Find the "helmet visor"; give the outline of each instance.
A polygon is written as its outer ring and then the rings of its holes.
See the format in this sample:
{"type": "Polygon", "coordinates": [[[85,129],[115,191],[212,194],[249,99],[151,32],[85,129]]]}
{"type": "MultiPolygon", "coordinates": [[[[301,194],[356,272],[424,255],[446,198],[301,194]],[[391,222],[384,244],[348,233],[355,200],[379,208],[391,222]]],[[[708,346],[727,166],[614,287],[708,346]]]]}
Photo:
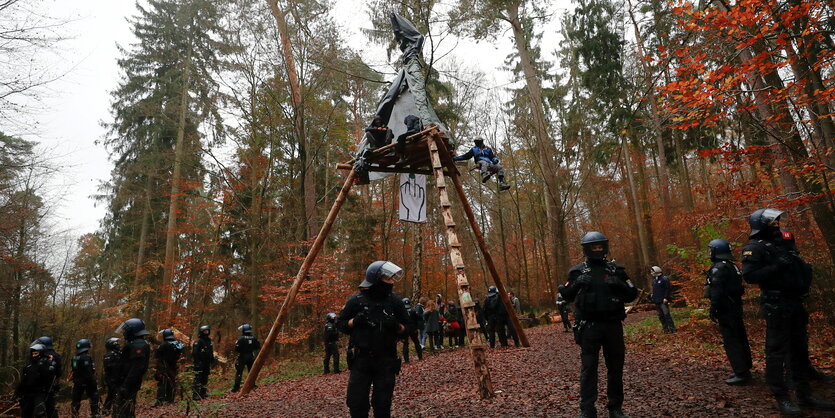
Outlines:
{"type": "Polygon", "coordinates": [[[764,210],[762,214],[762,218],[766,223],[771,224],[775,220],[781,217],[785,212],[775,209],[769,208],[764,210]]]}
{"type": "Polygon", "coordinates": [[[397,282],[403,278],[404,273],[402,268],[391,262],[386,262],[381,268],[381,278],[385,279],[387,278],[397,282]]]}

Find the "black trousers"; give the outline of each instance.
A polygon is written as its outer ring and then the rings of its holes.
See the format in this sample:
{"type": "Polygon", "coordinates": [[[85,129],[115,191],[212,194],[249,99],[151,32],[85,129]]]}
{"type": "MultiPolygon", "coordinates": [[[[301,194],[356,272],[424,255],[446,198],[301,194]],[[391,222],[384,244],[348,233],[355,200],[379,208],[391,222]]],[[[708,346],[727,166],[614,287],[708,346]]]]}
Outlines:
{"type": "Polygon", "coordinates": [[[135,418],[135,412],[137,391],[126,394],[117,394],[113,404],[112,417],[115,418],[135,418]]]}
{"type": "Polygon", "coordinates": [[[518,337],[518,334],[509,318],[506,320],[507,334],[508,336],[512,338],[516,347],[520,347],[520,341],[518,337]]]}
{"type": "Polygon", "coordinates": [[[487,322],[488,341],[491,348],[495,348],[496,336],[496,332],[498,335],[499,341],[502,347],[506,347],[508,345],[507,341],[506,326],[508,321],[504,318],[490,318],[487,322]]]}
{"type": "Polygon", "coordinates": [[[99,411],[99,396],[96,383],[94,379],[91,379],[85,382],[74,382],[72,391],[71,404],[72,416],[77,417],[79,414],[81,403],[85,393],[89,399],[91,415],[94,416],[98,415],[99,411]]]}
{"type": "Polygon", "coordinates": [[[104,415],[109,415],[113,407],[119,387],[118,383],[114,381],[106,383],[107,387],[107,395],[105,400],[103,404],[104,415]]]}
{"type": "Polygon", "coordinates": [[[809,384],[809,372],[807,363],[804,357],[808,357],[807,335],[808,315],[800,299],[796,299],[767,300],[761,307],[766,320],[766,334],[765,349],[766,359],[765,380],[775,398],[780,400],[789,398],[788,386],[785,376],[788,369],[796,386],[796,391],[799,398],[811,396],[811,388],[809,384]]]}
{"type": "Polygon", "coordinates": [[[596,415],[595,402],[598,396],[598,374],[599,354],[602,347],[607,373],[607,409],[621,409],[624,400],[623,387],[623,371],[625,356],[625,348],[622,323],[618,320],[611,321],[587,321],[580,338],[581,359],[580,394],[580,410],[596,415]]]}
{"type": "Polygon", "coordinates": [[[193,399],[199,399],[206,398],[208,394],[206,386],[208,382],[208,378],[210,373],[210,367],[207,365],[195,365],[194,368],[195,375],[192,390],[192,395],[193,399]]]}
{"type": "Polygon", "coordinates": [[[661,303],[656,303],[657,315],[663,329],[665,333],[674,333],[676,330],[669,308],[669,304],[661,303]]]}
{"type": "Polygon", "coordinates": [[[382,358],[366,354],[358,354],[353,363],[348,381],[346,399],[346,404],[349,408],[351,417],[368,417],[369,409],[373,407],[375,418],[386,418],[391,416],[391,407],[397,373],[399,372],[400,360],[393,357],[386,357],[382,358]],[[370,404],[369,401],[369,393],[371,393],[370,404]],[[371,389],[373,385],[373,393],[371,389]]]}
{"type": "Polygon", "coordinates": [[[157,389],[156,400],[157,404],[170,403],[174,403],[176,383],[176,371],[157,370],[157,389]]]}
{"type": "Polygon", "coordinates": [[[569,317],[568,308],[567,303],[564,303],[558,307],[561,318],[561,320],[565,330],[567,331],[571,330],[571,323],[569,317]]]}
{"type": "Polygon", "coordinates": [[[42,417],[47,415],[46,402],[47,395],[44,393],[35,393],[33,394],[25,394],[20,401],[21,417],[27,418],[32,417],[42,417]]]}
{"type": "Polygon", "coordinates": [[[340,356],[338,347],[336,343],[325,343],[325,356],[323,361],[324,369],[324,373],[330,373],[330,364],[332,358],[333,368],[334,372],[339,373],[340,371],[340,365],[339,361],[340,356]]]}
{"type": "Polygon", "coordinates": [[[733,371],[735,375],[740,376],[749,375],[752,367],[752,362],[751,351],[743,318],[742,306],[735,306],[724,310],[720,310],[717,320],[725,351],[733,371]]]}
{"type": "Polygon", "coordinates": [[[56,418],[59,416],[57,410],[57,403],[55,397],[57,392],[60,390],[59,385],[56,378],[56,380],[53,384],[53,388],[52,391],[46,394],[45,403],[46,412],[46,416],[50,418],[56,418]]]}
{"type": "Polygon", "coordinates": [[[406,337],[401,339],[403,344],[402,351],[403,361],[407,363],[409,362],[409,345],[410,339],[415,347],[417,355],[419,360],[422,360],[422,349],[420,344],[419,331],[415,330],[406,337]]]}

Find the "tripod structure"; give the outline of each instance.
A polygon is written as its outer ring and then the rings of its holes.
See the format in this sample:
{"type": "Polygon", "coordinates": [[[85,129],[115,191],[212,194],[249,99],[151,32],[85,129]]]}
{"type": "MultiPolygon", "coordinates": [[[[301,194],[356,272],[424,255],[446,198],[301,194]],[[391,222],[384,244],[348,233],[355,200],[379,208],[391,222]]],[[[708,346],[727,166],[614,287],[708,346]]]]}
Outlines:
{"type": "MultiPolygon", "coordinates": [[[[446,232],[450,260],[455,272],[460,306],[464,315],[467,335],[477,379],[479,396],[483,399],[492,397],[494,393],[486,356],[486,345],[476,317],[475,305],[471,292],[455,224],[445,178],[450,177],[477,240],[479,247],[522,345],[529,348],[529,342],[519,322],[486,244],[463,188],[460,174],[449,150],[449,141],[435,125],[407,138],[405,146],[405,160],[391,153],[394,143],[364,153],[371,172],[380,172],[424,174],[434,176],[446,232]]],[[[353,163],[337,164],[337,169],[350,170],[346,179],[336,198],[321,229],[303,262],[241,390],[241,396],[248,394],[253,388],[260,370],[271,352],[274,343],[299,290],[331,230],[339,212],[357,178],[357,173],[353,163]]]]}

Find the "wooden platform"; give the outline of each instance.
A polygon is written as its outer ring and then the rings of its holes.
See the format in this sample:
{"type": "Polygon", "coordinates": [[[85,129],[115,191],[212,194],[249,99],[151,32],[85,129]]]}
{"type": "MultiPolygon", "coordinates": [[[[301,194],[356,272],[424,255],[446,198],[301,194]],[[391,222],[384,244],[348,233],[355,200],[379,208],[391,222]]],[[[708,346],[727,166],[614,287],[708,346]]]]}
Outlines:
{"type": "MultiPolygon", "coordinates": [[[[432,125],[422,131],[406,138],[405,154],[407,159],[403,162],[399,162],[400,156],[394,152],[396,141],[385,146],[367,151],[365,157],[368,165],[367,171],[372,172],[395,173],[407,173],[431,175],[433,174],[428,145],[433,139],[433,134],[438,131],[447,149],[453,149],[449,137],[440,132],[438,126],[432,125]]],[[[336,165],[338,169],[348,171],[353,169],[356,158],[336,165]]]]}

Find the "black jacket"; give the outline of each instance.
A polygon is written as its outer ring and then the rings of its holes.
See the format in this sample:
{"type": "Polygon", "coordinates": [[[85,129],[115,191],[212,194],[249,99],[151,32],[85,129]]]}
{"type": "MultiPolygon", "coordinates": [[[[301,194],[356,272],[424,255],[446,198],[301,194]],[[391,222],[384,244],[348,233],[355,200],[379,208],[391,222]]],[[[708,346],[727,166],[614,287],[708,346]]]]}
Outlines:
{"type": "Polygon", "coordinates": [[[193,343],[192,350],[193,363],[195,368],[207,368],[211,366],[214,361],[214,354],[212,341],[206,334],[201,334],[199,338],[193,343]]]}
{"type": "Polygon", "coordinates": [[[733,262],[725,260],[720,260],[715,262],[707,272],[708,279],[709,293],[712,309],[718,312],[726,312],[741,307],[744,290],[741,272],[733,262]]]}
{"type": "Polygon", "coordinates": [[[575,316],[577,320],[603,321],[614,320],[623,320],[626,316],[624,304],[633,301],[637,296],[638,292],[626,273],[624,267],[612,262],[607,261],[599,262],[588,261],[574,266],[569,270],[568,283],[560,286],[559,291],[568,302],[575,301],[575,316]],[[587,284],[581,284],[581,276],[590,282],[587,284]]]}
{"type": "Polygon", "coordinates": [[[235,351],[239,353],[239,357],[249,357],[253,356],[255,351],[256,351],[260,348],[260,344],[256,336],[252,335],[240,335],[236,341],[235,347],[235,351]]]}
{"type": "Polygon", "coordinates": [[[108,386],[117,386],[121,385],[123,377],[121,370],[122,365],[121,362],[121,352],[109,350],[104,356],[103,360],[104,380],[108,386]]]}
{"type": "Polygon", "coordinates": [[[124,377],[121,384],[120,391],[127,395],[131,395],[139,391],[141,387],[143,377],[148,369],[150,358],[150,346],[141,336],[126,343],[121,353],[121,370],[124,377]]]}
{"type": "Polygon", "coordinates": [[[356,348],[361,355],[365,353],[375,356],[397,358],[398,329],[401,324],[408,329],[413,326],[400,296],[392,293],[381,299],[370,298],[364,291],[351,296],[342,309],[337,320],[337,328],[350,336],[350,345],[356,348]],[[366,326],[359,326],[349,327],[348,322],[356,316],[362,311],[370,323],[366,326]]]}
{"type": "Polygon", "coordinates": [[[493,322],[509,316],[502,301],[498,293],[487,295],[484,303],[483,314],[486,320],[493,322]]]}
{"type": "Polygon", "coordinates": [[[81,354],[80,354],[73,357],[71,362],[72,372],[72,381],[75,383],[87,383],[95,380],[95,364],[90,354],[86,352],[81,354]]]}
{"type": "Polygon", "coordinates": [[[328,321],[325,324],[323,328],[323,335],[325,344],[337,344],[339,337],[339,332],[337,328],[336,323],[328,321]]]}
{"type": "Polygon", "coordinates": [[[28,395],[41,393],[44,394],[49,392],[55,378],[55,371],[50,358],[45,355],[34,358],[30,358],[30,360],[21,372],[21,379],[15,393],[16,398],[28,395]]]}
{"type": "Polygon", "coordinates": [[[176,374],[178,370],[177,364],[182,352],[182,344],[176,340],[172,341],[164,340],[162,342],[155,351],[156,361],[156,367],[158,371],[165,372],[172,374],[176,374]]]}
{"type": "Polygon", "coordinates": [[[751,239],[742,250],[742,272],[743,278],[747,283],[756,284],[764,291],[778,291],[789,297],[799,297],[808,293],[811,282],[811,267],[795,253],[791,252],[769,240],[757,239],[751,239]]]}

